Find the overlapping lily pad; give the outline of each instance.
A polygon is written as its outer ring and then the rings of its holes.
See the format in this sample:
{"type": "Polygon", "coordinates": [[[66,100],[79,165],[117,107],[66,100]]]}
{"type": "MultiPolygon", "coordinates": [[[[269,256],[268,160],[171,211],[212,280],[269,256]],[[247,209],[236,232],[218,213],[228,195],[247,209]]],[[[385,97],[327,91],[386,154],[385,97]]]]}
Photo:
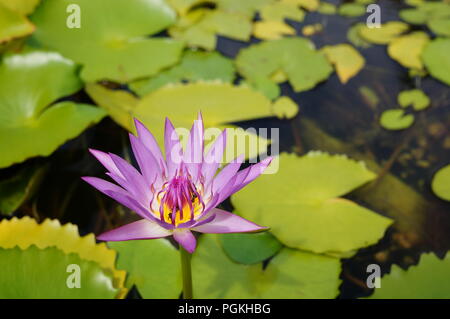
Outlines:
{"type": "Polygon", "coordinates": [[[268,85],[276,86],[276,84],[270,80],[271,76],[279,71],[283,71],[296,92],[308,90],[314,87],[319,83],[327,79],[332,72],[332,68],[323,54],[315,50],[312,42],[304,38],[298,37],[264,42],[253,45],[240,51],[236,60],[237,69],[249,83],[256,86],[263,81],[268,85]]]}
{"type": "Polygon", "coordinates": [[[0,153],[0,168],[9,166],[15,163],[21,162],[30,157],[39,156],[46,156],[52,153],[58,146],[80,134],[86,127],[101,120],[105,114],[104,110],[85,104],[79,104],[69,101],[63,101],[53,104],[56,100],[74,93],[80,89],[82,85],[77,76],[77,68],[73,62],[56,53],[37,51],[32,51],[27,53],[5,56],[0,66],[0,148],[9,151],[0,153]]]}
{"type": "Polygon", "coordinates": [[[295,29],[284,22],[268,20],[269,21],[259,21],[254,24],[253,34],[256,38],[264,40],[274,40],[282,38],[288,35],[295,35],[295,29]]]}
{"type": "Polygon", "coordinates": [[[109,242],[108,246],[114,249],[118,252],[118,268],[127,270],[128,274],[126,285],[129,289],[135,284],[142,297],[151,299],[160,298],[178,298],[181,292],[181,270],[178,251],[170,242],[165,239],[159,239],[155,240],[142,240],[119,242],[109,242]]]}
{"type": "Polygon", "coordinates": [[[34,25],[22,14],[6,6],[0,1],[0,43],[9,41],[13,39],[25,36],[31,34],[35,29],[34,25]]]}
{"type": "Polygon", "coordinates": [[[439,38],[429,42],[425,48],[422,55],[423,61],[427,69],[432,76],[445,83],[450,86],[450,55],[447,53],[450,52],[450,38],[439,38]]]}
{"type": "Polygon", "coordinates": [[[450,254],[447,253],[446,257],[442,260],[431,254],[423,254],[418,265],[412,266],[406,270],[401,269],[398,265],[393,265],[390,273],[381,278],[381,287],[375,290],[370,299],[446,299],[450,298],[450,254]]]}
{"type": "Polygon", "coordinates": [[[418,31],[396,38],[390,42],[388,48],[388,52],[391,58],[392,58],[407,68],[422,69],[423,65],[421,58],[422,52],[429,41],[428,35],[424,32],[418,31]]]}
{"type": "Polygon", "coordinates": [[[374,179],[375,175],[366,168],[362,163],[351,160],[344,156],[332,155],[319,152],[311,152],[302,157],[284,153],[280,154],[279,170],[274,174],[267,174],[262,176],[232,197],[232,201],[237,211],[241,212],[243,216],[260,224],[270,226],[272,233],[284,244],[288,246],[320,253],[335,255],[349,254],[356,249],[370,245],[378,241],[392,221],[348,200],[339,198],[356,188],[374,179]]]}
{"type": "Polygon", "coordinates": [[[415,118],[413,114],[406,114],[404,109],[392,109],[391,110],[387,110],[382,113],[380,119],[380,123],[383,128],[390,130],[402,130],[407,128],[411,126],[414,122],[415,118]]]}
{"type": "Polygon", "coordinates": [[[235,69],[232,61],[216,52],[187,51],[183,56],[180,63],[169,69],[160,73],[153,78],[141,80],[131,83],[130,87],[133,91],[142,96],[170,83],[178,83],[183,81],[192,82],[202,80],[207,81],[214,80],[218,80],[229,83],[233,82],[235,75],[235,69]]]}
{"type": "Polygon", "coordinates": [[[365,40],[371,43],[378,44],[387,44],[400,35],[405,32],[409,29],[408,25],[402,22],[398,21],[391,21],[384,24],[382,24],[380,28],[370,28],[365,25],[359,29],[359,35],[365,40]]]}
{"type": "Polygon", "coordinates": [[[339,44],[332,46],[326,46],[322,48],[322,49],[330,63],[335,64],[336,71],[340,80],[343,84],[347,83],[349,79],[353,77],[363,68],[365,64],[365,60],[363,56],[355,49],[351,45],[347,44],[339,44]]]}
{"type": "Polygon", "coordinates": [[[248,265],[237,264],[228,258],[221,248],[216,235],[205,235],[200,238],[198,247],[192,259],[194,293],[196,298],[218,298],[222,299],[263,298],[286,298],[291,299],[334,298],[338,295],[340,264],[339,260],[335,258],[284,248],[269,262],[267,268],[263,269],[262,264],[248,265]]]}
{"type": "Polygon", "coordinates": [[[47,0],[41,4],[31,18],[39,30],[33,35],[34,42],[38,44],[58,51],[67,57],[83,65],[81,76],[83,80],[92,82],[105,79],[121,82],[128,82],[141,77],[154,75],[164,68],[171,66],[177,62],[181,53],[183,44],[174,40],[163,38],[148,38],[147,36],[155,34],[175,23],[175,12],[166,4],[159,0],[148,0],[136,1],[118,0],[113,2],[106,0],[47,0]],[[69,28],[66,21],[69,17],[69,13],[66,14],[66,8],[70,5],[78,5],[80,9],[80,28],[69,28]]]}
{"type": "Polygon", "coordinates": [[[434,176],[431,185],[434,193],[439,197],[445,200],[450,201],[450,165],[447,165],[439,170],[434,176]]]}
{"type": "Polygon", "coordinates": [[[358,17],[364,15],[366,12],[366,8],[364,5],[357,3],[344,3],[339,7],[338,12],[340,15],[348,17],[358,17]]]}

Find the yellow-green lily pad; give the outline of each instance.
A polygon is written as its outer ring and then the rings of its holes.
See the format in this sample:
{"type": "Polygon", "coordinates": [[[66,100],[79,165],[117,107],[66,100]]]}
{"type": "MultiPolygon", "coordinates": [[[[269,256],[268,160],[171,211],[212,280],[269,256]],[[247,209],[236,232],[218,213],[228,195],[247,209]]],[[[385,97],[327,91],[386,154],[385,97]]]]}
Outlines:
{"type": "Polygon", "coordinates": [[[370,28],[365,25],[359,29],[359,35],[365,40],[371,43],[378,44],[387,44],[400,35],[405,32],[409,29],[408,25],[402,22],[398,21],[393,21],[382,24],[380,28],[370,28]]]}
{"type": "Polygon", "coordinates": [[[391,57],[402,65],[407,68],[422,69],[423,65],[421,57],[423,51],[425,47],[430,40],[428,36],[425,32],[420,31],[397,37],[390,42],[388,46],[388,53],[391,57]]]}
{"type": "Polygon", "coordinates": [[[432,40],[428,43],[424,50],[422,54],[422,58],[425,65],[430,74],[437,79],[449,85],[450,85],[450,55],[447,53],[450,52],[450,38],[440,38],[432,40]]]}
{"type": "Polygon", "coordinates": [[[350,17],[358,17],[364,15],[366,12],[366,8],[363,4],[355,3],[345,3],[338,7],[338,13],[343,16],[350,17]]]}
{"type": "Polygon", "coordinates": [[[0,3],[0,43],[9,41],[16,38],[23,37],[32,33],[35,29],[34,25],[23,15],[21,13],[14,11],[0,3]]]}
{"type": "Polygon", "coordinates": [[[0,156],[0,168],[24,161],[28,158],[38,156],[46,156],[50,154],[66,141],[77,136],[88,126],[101,120],[106,114],[102,109],[89,105],[66,101],[59,102],[52,104],[59,99],[74,93],[83,87],[77,75],[77,67],[73,62],[56,53],[37,51],[31,51],[27,53],[5,56],[0,65],[0,148],[7,151],[2,152],[0,156]]]}
{"type": "Polygon", "coordinates": [[[450,201],[450,165],[447,165],[439,170],[434,176],[432,182],[431,186],[434,193],[439,197],[445,200],[450,201]]]}
{"type": "Polygon", "coordinates": [[[279,167],[276,173],[263,175],[236,194],[232,196],[232,202],[235,208],[245,217],[259,224],[269,226],[272,233],[286,246],[310,251],[318,253],[326,253],[332,255],[347,255],[357,249],[376,243],[383,235],[386,229],[392,221],[350,201],[339,197],[374,179],[375,175],[366,168],[363,163],[351,160],[344,156],[332,155],[320,152],[311,152],[301,157],[291,154],[282,153],[279,158],[279,167]],[[258,201],[254,200],[256,195],[258,201]]]}
{"type": "Polygon", "coordinates": [[[405,111],[402,109],[390,109],[392,110],[387,110],[383,112],[380,118],[380,123],[383,128],[390,130],[401,130],[405,129],[409,127],[413,124],[415,119],[413,114],[405,114],[405,111]]]}
{"type": "Polygon", "coordinates": [[[93,82],[106,79],[118,82],[129,82],[138,78],[154,75],[161,70],[178,62],[183,46],[181,42],[161,37],[155,38],[147,37],[162,31],[174,23],[176,14],[167,4],[159,0],[146,0],[136,1],[118,0],[114,1],[104,0],[45,0],[30,17],[39,30],[32,37],[35,44],[56,50],[65,56],[83,65],[81,72],[82,79],[87,82],[93,82]],[[72,13],[66,13],[66,8],[70,5],[77,5],[80,9],[80,14],[77,25],[77,19],[76,10],[72,13]],[[69,18],[73,25],[68,23],[69,18]]]}
{"type": "Polygon", "coordinates": [[[338,76],[340,80],[343,84],[347,83],[349,79],[353,77],[364,67],[365,63],[365,59],[355,48],[348,44],[338,44],[336,45],[323,47],[322,49],[326,56],[329,61],[335,66],[338,76]]]}
{"type": "Polygon", "coordinates": [[[407,107],[411,105],[413,106],[414,110],[419,111],[428,108],[431,102],[429,97],[421,90],[417,89],[412,89],[414,90],[408,90],[400,92],[398,96],[398,101],[399,105],[403,107],[407,107]]]}
{"type": "Polygon", "coordinates": [[[430,20],[427,24],[431,31],[432,31],[439,36],[441,36],[450,37],[450,17],[446,19],[434,19],[430,20]]]}

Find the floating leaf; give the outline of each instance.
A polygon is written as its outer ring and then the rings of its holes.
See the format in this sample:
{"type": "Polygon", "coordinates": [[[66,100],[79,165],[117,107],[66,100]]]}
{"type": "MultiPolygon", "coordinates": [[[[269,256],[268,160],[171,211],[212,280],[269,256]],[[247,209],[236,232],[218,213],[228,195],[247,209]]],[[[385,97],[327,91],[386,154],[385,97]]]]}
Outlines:
{"type": "Polygon", "coordinates": [[[358,17],[364,15],[366,12],[366,8],[363,4],[353,3],[344,3],[339,7],[338,12],[340,15],[348,17],[358,17]]]}
{"type": "Polygon", "coordinates": [[[302,29],[302,34],[305,36],[311,36],[317,33],[322,31],[323,30],[323,26],[321,24],[317,23],[318,24],[305,25],[302,29]]]}
{"type": "Polygon", "coordinates": [[[322,14],[331,15],[335,14],[337,11],[336,7],[334,4],[326,2],[320,2],[320,3],[319,7],[317,11],[322,14]]]}
{"type": "Polygon", "coordinates": [[[146,36],[158,33],[175,22],[175,12],[166,4],[159,0],[149,0],[135,1],[117,0],[112,2],[108,0],[47,0],[40,5],[32,16],[32,20],[39,30],[33,36],[33,40],[43,46],[54,49],[66,56],[83,65],[81,76],[84,81],[91,82],[106,79],[121,82],[129,82],[138,78],[153,75],[177,62],[181,53],[183,44],[179,42],[163,38],[150,38],[146,36]],[[68,5],[78,5],[81,9],[80,28],[71,28],[66,26],[69,14],[65,14],[68,5]]]}
{"type": "Polygon", "coordinates": [[[273,105],[273,112],[278,118],[283,119],[291,119],[295,117],[298,113],[298,106],[293,100],[286,96],[283,96],[276,100],[274,104],[273,105]]]}
{"type": "Polygon", "coordinates": [[[440,36],[443,36],[450,37],[450,18],[446,18],[448,19],[435,19],[428,22],[428,27],[436,34],[440,36]]]}
{"type": "Polygon", "coordinates": [[[370,28],[365,25],[359,29],[359,35],[365,40],[372,43],[379,44],[387,44],[400,35],[405,32],[409,29],[408,25],[402,22],[398,21],[393,21],[382,24],[380,28],[370,28]]]}
{"type": "Polygon", "coordinates": [[[414,109],[414,110],[419,111],[427,108],[430,104],[430,100],[428,96],[421,90],[417,89],[412,89],[414,90],[408,90],[400,92],[398,96],[398,102],[402,107],[406,107],[412,105],[414,109]]]}
{"type": "Polygon", "coordinates": [[[260,39],[267,40],[274,40],[279,39],[286,35],[295,35],[295,29],[283,22],[277,21],[259,21],[254,24],[254,28],[253,33],[255,37],[260,39]]]}
{"type": "Polygon", "coordinates": [[[365,25],[362,23],[357,23],[349,28],[347,32],[347,38],[354,46],[362,48],[367,48],[371,46],[371,43],[367,41],[360,36],[360,32],[361,28],[365,28],[365,25]]]}
{"type": "Polygon", "coordinates": [[[308,10],[309,11],[315,11],[319,8],[320,2],[319,0],[281,0],[281,2],[288,4],[294,4],[298,6],[300,6],[308,10]]]}
{"type": "Polygon", "coordinates": [[[445,200],[450,201],[450,165],[447,165],[439,170],[434,176],[432,182],[431,186],[434,193],[439,197],[445,200]]]}
{"type": "Polygon", "coordinates": [[[334,156],[319,152],[310,152],[305,156],[299,157],[292,154],[281,154],[278,171],[274,174],[264,174],[232,197],[232,202],[237,211],[241,212],[243,216],[259,224],[268,226],[273,234],[284,244],[288,246],[320,253],[326,253],[336,255],[348,254],[356,249],[367,246],[376,242],[382,237],[387,227],[391,224],[391,220],[376,214],[371,211],[348,200],[338,198],[373,179],[375,175],[366,169],[363,163],[351,160],[344,156],[334,156]]]}
{"type": "Polygon", "coordinates": [[[218,235],[222,247],[229,258],[236,262],[243,264],[254,264],[259,263],[275,255],[283,246],[273,235],[268,232],[264,232],[260,233],[251,234],[247,233],[227,234],[218,235]]]}
{"type": "Polygon", "coordinates": [[[77,68],[73,62],[64,58],[56,53],[35,51],[3,57],[0,67],[0,148],[9,151],[0,153],[0,168],[9,166],[15,163],[21,162],[30,157],[39,156],[46,156],[52,153],[58,146],[80,134],[86,127],[101,120],[106,113],[99,108],[84,104],[79,104],[69,101],[64,101],[51,104],[57,100],[73,93],[81,88],[81,83],[76,74],[77,68]]]}
{"type": "Polygon", "coordinates": [[[129,288],[136,285],[142,297],[147,299],[162,298],[178,298],[181,292],[181,270],[178,251],[170,242],[165,239],[159,239],[155,240],[139,240],[119,242],[108,242],[108,246],[112,248],[118,252],[118,267],[127,271],[128,275],[126,285],[129,288]]]}
{"type": "Polygon", "coordinates": [[[269,263],[263,271],[262,264],[248,265],[237,264],[229,259],[220,247],[217,236],[213,235],[204,235],[199,240],[198,247],[192,259],[193,279],[194,291],[196,298],[240,299],[245,298],[303,299],[318,298],[335,298],[338,294],[340,266],[339,260],[335,258],[309,253],[287,248],[283,248],[269,263]]]}
{"type": "Polygon", "coordinates": [[[253,45],[240,51],[236,60],[237,70],[252,84],[258,81],[269,80],[271,75],[281,70],[287,75],[290,83],[296,92],[308,90],[314,87],[320,82],[328,78],[332,71],[331,67],[322,53],[316,51],[311,41],[307,39],[298,37],[299,38],[287,38],[279,40],[267,41],[253,45]]]}
{"type": "Polygon", "coordinates": [[[332,46],[326,46],[322,49],[330,63],[335,64],[336,71],[340,80],[343,84],[347,83],[349,79],[353,77],[363,68],[365,64],[365,60],[363,56],[349,44],[340,44],[332,46]]]}
{"type": "Polygon", "coordinates": [[[24,16],[18,12],[14,11],[0,3],[0,43],[9,41],[15,38],[23,37],[32,33],[35,28],[33,24],[24,16]]]}
{"type": "Polygon", "coordinates": [[[201,80],[219,80],[230,83],[234,80],[235,74],[234,65],[231,60],[221,55],[217,52],[207,52],[187,51],[184,55],[180,63],[169,69],[160,73],[156,76],[149,79],[140,80],[132,83],[130,86],[132,90],[141,96],[151,92],[161,87],[170,83],[178,83],[184,81],[193,82],[201,80]]]}
{"type": "Polygon", "coordinates": [[[20,206],[32,196],[37,186],[41,180],[45,169],[31,166],[24,168],[10,178],[0,181],[0,214],[6,215],[10,215],[16,211],[20,206]]]}
{"type": "Polygon", "coordinates": [[[381,287],[376,289],[373,295],[368,298],[373,299],[446,299],[450,298],[450,253],[442,260],[438,259],[434,254],[423,254],[418,265],[412,266],[406,270],[401,269],[398,265],[393,265],[390,273],[381,278],[381,287]]]}
{"type": "Polygon", "coordinates": [[[42,0],[12,0],[14,1],[8,0],[0,0],[0,5],[7,7],[11,10],[15,11],[23,15],[28,15],[32,13],[40,2],[42,0]]]}
{"type": "Polygon", "coordinates": [[[422,55],[423,61],[430,74],[434,77],[450,86],[450,55],[447,53],[450,52],[450,39],[443,38],[439,38],[429,42],[425,48],[422,55]]]}
{"type": "Polygon", "coordinates": [[[114,279],[108,270],[102,269],[97,263],[80,258],[77,254],[67,254],[56,248],[38,249],[35,245],[24,250],[18,248],[6,249],[0,248],[0,288],[0,298],[5,299],[106,299],[114,298],[120,290],[113,285],[114,279]],[[80,272],[80,287],[71,289],[68,285],[73,269],[80,272]],[[77,268],[67,268],[71,265],[76,265],[77,268]]]}
{"type": "Polygon", "coordinates": [[[383,112],[380,118],[380,123],[383,128],[390,130],[402,130],[407,128],[411,126],[414,122],[414,114],[405,114],[405,111],[401,109],[390,109],[392,110],[387,110],[383,112]]]}
{"type": "Polygon", "coordinates": [[[285,19],[294,20],[292,21],[302,22],[306,13],[295,4],[282,2],[273,2],[261,8],[260,13],[261,19],[266,20],[284,22],[285,19]]]}
{"type": "Polygon", "coordinates": [[[358,88],[359,92],[368,104],[374,109],[377,107],[380,101],[379,97],[378,96],[375,91],[370,88],[366,86],[362,86],[358,88]]]}
{"type": "Polygon", "coordinates": [[[409,23],[414,24],[424,24],[428,21],[428,16],[426,12],[424,11],[419,10],[415,9],[402,9],[404,10],[400,10],[399,15],[401,19],[409,23]]]}
{"type": "MultiPolygon", "coordinates": [[[[83,237],[79,236],[78,230],[77,226],[69,223],[62,226],[58,220],[54,220],[46,219],[42,224],[38,224],[35,220],[28,217],[24,217],[19,220],[15,217],[9,220],[2,220],[0,223],[0,248],[8,249],[16,247],[27,251],[30,247],[35,246],[40,249],[53,248],[57,248],[67,255],[72,254],[76,254],[84,260],[94,262],[104,269],[110,272],[114,279],[114,286],[120,288],[119,297],[124,297],[127,291],[123,286],[125,280],[126,272],[115,269],[116,251],[108,249],[104,243],[96,244],[94,235],[90,234],[83,237]]],[[[64,277],[67,278],[67,272],[64,277]]]]}
{"type": "Polygon", "coordinates": [[[405,67],[409,68],[422,69],[423,66],[421,58],[422,53],[429,40],[428,36],[425,32],[419,31],[418,32],[414,32],[407,35],[401,36],[394,39],[389,43],[388,50],[388,55],[395,60],[405,67]]]}

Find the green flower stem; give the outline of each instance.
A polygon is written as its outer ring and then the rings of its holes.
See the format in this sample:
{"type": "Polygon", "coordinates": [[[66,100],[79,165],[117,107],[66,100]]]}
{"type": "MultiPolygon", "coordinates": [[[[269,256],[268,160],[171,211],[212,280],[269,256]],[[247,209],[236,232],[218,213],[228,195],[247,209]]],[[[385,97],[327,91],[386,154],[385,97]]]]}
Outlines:
{"type": "Polygon", "coordinates": [[[184,248],[180,246],[181,267],[182,267],[183,289],[183,299],[193,299],[192,279],[191,266],[191,254],[184,249],[184,248]]]}

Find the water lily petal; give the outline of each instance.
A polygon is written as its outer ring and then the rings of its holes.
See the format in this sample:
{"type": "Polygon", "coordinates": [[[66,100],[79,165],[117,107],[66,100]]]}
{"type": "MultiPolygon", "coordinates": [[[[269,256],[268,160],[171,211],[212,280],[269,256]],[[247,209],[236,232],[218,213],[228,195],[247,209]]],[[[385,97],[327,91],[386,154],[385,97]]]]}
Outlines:
{"type": "Polygon", "coordinates": [[[133,152],[142,174],[148,187],[155,182],[159,187],[162,178],[157,178],[162,175],[159,164],[155,158],[150,150],[144,145],[140,139],[130,133],[129,136],[133,152]]]}
{"type": "Polygon", "coordinates": [[[151,132],[137,119],[135,118],[134,120],[136,131],[140,140],[148,149],[152,154],[159,165],[164,165],[159,167],[162,169],[160,170],[165,169],[164,164],[165,162],[159,146],[155,138],[151,132]]]}
{"type": "Polygon", "coordinates": [[[179,140],[178,134],[177,134],[173,125],[170,120],[166,118],[165,126],[165,130],[164,143],[165,147],[166,161],[168,172],[168,178],[173,177],[177,169],[180,165],[182,161],[182,149],[181,144],[179,140]]]}
{"type": "Polygon", "coordinates": [[[225,129],[217,139],[211,147],[206,156],[201,168],[202,174],[207,182],[212,180],[219,167],[223,157],[224,150],[226,146],[226,142],[227,130],[225,129]]]}
{"type": "Polygon", "coordinates": [[[196,247],[196,239],[194,235],[187,229],[180,229],[173,232],[173,236],[176,241],[187,251],[190,253],[193,253],[196,247]]]}
{"type": "Polygon", "coordinates": [[[89,152],[110,172],[122,178],[124,178],[124,177],[111,158],[108,154],[98,150],[93,149],[89,149],[89,152]]]}
{"type": "Polygon", "coordinates": [[[228,196],[229,196],[238,191],[244,187],[255,179],[264,172],[264,171],[270,164],[273,158],[271,157],[267,157],[267,158],[252,166],[243,170],[237,174],[237,179],[235,183],[235,186],[232,191],[228,196]]]}
{"type": "Polygon", "coordinates": [[[129,196],[128,192],[124,189],[118,186],[117,185],[102,179],[95,177],[91,177],[85,176],[87,177],[82,177],[83,180],[104,194],[108,196],[108,192],[112,191],[116,193],[119,193],[125,196],[129,196]]]}
{"type": "Polygon", "coordinates": [[[200,112],[198,118],[193,124],[190,133],[187,144],[185,154],[184,152],[183,160],[193,180],[196,181],[203,161],[204,137],[204,126],[202,117],[200,112]]]}
{"type": "Polygon", "coordinates": [[[217,175],[214,179],[213,182],[212,187],[213,193],[220,192],[223,188],[225,186],[229,183],[231,179],[235,176],[244,160],[244,155],[240,155],[233,161],[223,168],[217,175]]]}
{"type": "Polygon", "coordinates": [[[211,210],[211,213],[215,215],[214,219],[209,222],[202,225],[193,227],[192,230],[199,232],[206,233],[228,233],[249,232],[260,231],[268,228],[260,226],[241,217],[229,212],[219,209],[215,208],[211,210]]]}
{"type": "Polygon", "coordinates": [[[125,241],[130,240],[149,239],[153,239],[170,236],[173,233],[157,224],[147,220],[143,219],[138,221],[137,221],[109,231],[97,236],[97,239],[104,241],[125,241]]]}

